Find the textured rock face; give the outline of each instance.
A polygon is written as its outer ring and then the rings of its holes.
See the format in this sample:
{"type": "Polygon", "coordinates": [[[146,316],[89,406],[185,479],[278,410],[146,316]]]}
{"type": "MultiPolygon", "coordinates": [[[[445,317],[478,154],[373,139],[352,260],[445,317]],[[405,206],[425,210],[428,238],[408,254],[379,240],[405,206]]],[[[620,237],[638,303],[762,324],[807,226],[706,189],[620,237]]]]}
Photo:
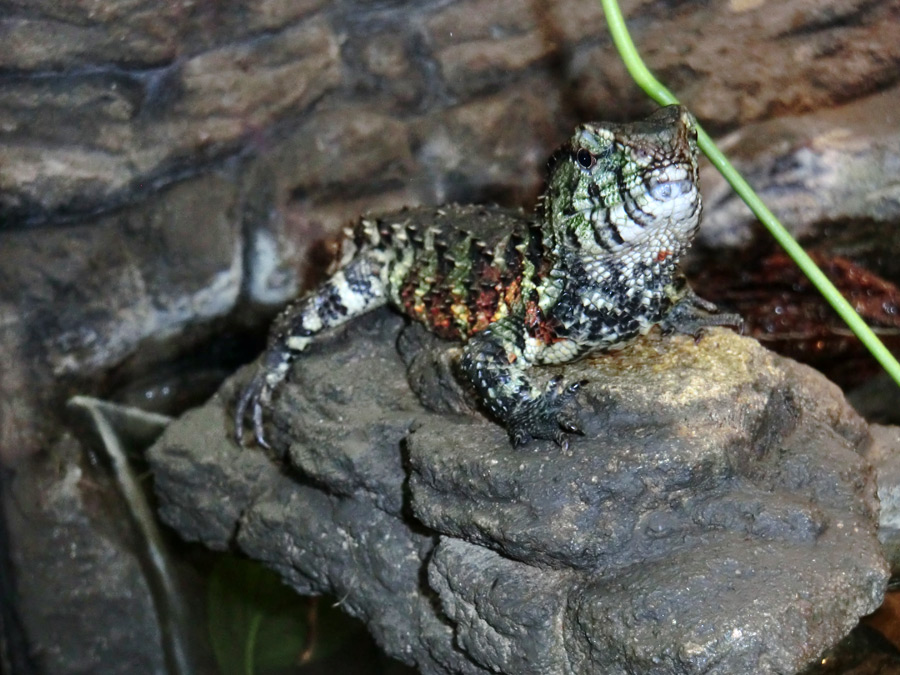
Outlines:
{"type": "MultiPolygon", "coordinates": [[[[40,463],[34,460],[9,483],[10,499],[16,510],[10,520],[10,538],[21,545],[5,550],[18,569],[28,569],[20,578],[19,594],[33,597],[36,605],[47,608],[46,613],[29,616],[29,628],[43,636],[50,636],[42,650],[41,661],[47,673],[73,672],[118,675],[166,672],[166,664],[160,627],[153,619],[156,610],[140,558],[129,554],[127,543],[132,535],[127,531],[128,511],[120,504],[97,500],[102,491],[99,485],[87,492],[81,489],[89,474],[89,465],[77,440],[68,434],[51,449],[57,464],[40,463]],[[91,625],[93,631],[58,631],[58,625],[91,625]],[[108,513],[110,518],[100,525],[91,515],[98,507],[108,513]],[[104,571],[104,584],[94,583],[98,568],[104,571]],[[36,492],[42,496],[41,502],[33,499],[36,492]]],[[[33,666],[4,657],[4,673],[34,673],[33,666]]],[[[12,596],[5,595],[3,618],[9,621],[12,596]]]]}
{"type": "MultiPolygon", "coordinates": [[[[429,175],[458,171],[451,186],[530,190],[540,177],[534,170],[556,134],[582,118],[635,116],[645,109],[611,50],[599,4],[568,0],[538,7],[526,0],[394,3],[246,0],[227,3],[118,0],[114,2],[8,2],[1,24],[0,72],[9,73],[0,89],[0,137],[4,145],[4,163],[0,167],[0,213],[6,222],[46,222],[153,196],[160,185],[176,182],[240,156],[273,155],[262,163],[279,167],[278,191],[312,187],[318,180],[276,150],[322,146],[325,137],[297,136],[300,127],[330,125],[344,134],[355,131],[344,115],[366,119],[400,111],[405,117],[389,150],[374,150],[375,165],[406,155],[429,175]],[[449,102],[459,106],[459,114],[444,114],[449,102]],[[505,88],[502,98],[485,95],[505,88]]],[[[622,3],[649,64],[712,128],[725,129],[775,114],[806,112],[848,101],[896,84],[900,54],[895,37],[898,2],[795,0],[777,5],[749,0],[672,9],[664,3],[622,3]]],[[[336,153],[329,165],[347,170],[360,166],[358,153],[336,153]]],[[[407,198],[433,199],[435,185],[406,190],[407,198]]],[[[272,194],[273,206],[284,205],[287,194],[272,194]]],[[[316,203],[331,201],[324,194],[315,195],[316,203]]]]}
{"type": "MultiPolygon", "coordinates": [[[[900,280],[896,237],[891,236],[900,214],[900,195],[895,179],[897,166],[900,161],[900,90],[892,89],[839,108],[818,113],[769,120],[750,125],[722,139],[721,146],[768,205],[796,237],[812,247],[864,261],[867,267],[896,282],[900,280]]],[[[747,245],[756,233],[756,220],[717,172],[704,172],[705,215],[699,243],[720,250],[747,245]]]]}
{"type": "Polygon", "coordinates": [[[860,456],[873,442],[868,430],[833,386],[809,369],[770,354],[752,341],[718,329],[700,340],[651,336],[623,352],[566,368],[566,378],[588,378],[581,415],[586,434],[565,451],[544,442],[513,450],[501,428],[468,410],[446,367],[453,347],[383,311],[359,321],[297,362],[270,418],[271,437],[289,469],[257,448],[239,449],[231,440],[227,406],[236,382],[170,428],[150,453],[163,517],[184,536],[221,549],[233,544],[273,566],[301,593],[333,592],[348,611],[363,618],[386,651],[426,672],[587,673],[681,673],[794,672],[836,642],[881,601],[888,571],[875,532],[878,510],[872,471],[860,456]]]}

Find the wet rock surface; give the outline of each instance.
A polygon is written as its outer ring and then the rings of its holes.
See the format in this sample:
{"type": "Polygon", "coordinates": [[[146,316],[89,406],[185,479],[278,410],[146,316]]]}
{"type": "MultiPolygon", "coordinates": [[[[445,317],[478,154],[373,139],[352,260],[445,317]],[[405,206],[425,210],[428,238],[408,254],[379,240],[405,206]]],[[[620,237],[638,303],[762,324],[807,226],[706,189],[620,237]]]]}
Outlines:
{"type": "MultiPolygon", "coordinates": [[[[580,399],[585,437],[573,439],[568,452],[544,442],[513,450],[501,428],[468,409],[457,386],[447,380],[453,347],[381,310],[314,347],[296,363],[269,416],[270,439],[283,459],[232,442],[229,403],[244,373],[231,380],[211,401],[172,425],[150,453],[162,518],[184,536],[218,549],[234,546],[276,568],[299,593],[334,593],[347,611],[364,619],[385,651],[425,672],[586,673],[675,673],[796,672],[846,635],[861,616],[879,607],[888,569],[876,535],[878,508],[872,469],[862,457],[877,441],[834,386],[810,369],[766,352],[754,341],[717,328],[696,343],[691,338],[650,336],[622,352],[571,365],[564,376],[590,381],[580,399]]],[[[877,444],[889,446],[891,437],[880,433],[877,444]]]]}

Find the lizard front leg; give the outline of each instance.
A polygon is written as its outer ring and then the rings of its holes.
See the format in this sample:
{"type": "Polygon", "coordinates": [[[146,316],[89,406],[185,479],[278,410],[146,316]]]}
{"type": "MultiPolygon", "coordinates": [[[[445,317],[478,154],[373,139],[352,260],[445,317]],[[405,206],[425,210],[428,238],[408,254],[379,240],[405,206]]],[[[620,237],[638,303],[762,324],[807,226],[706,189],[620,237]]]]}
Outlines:
{"type": "Polygon", "coordinates": [[[704,329],[713,326],[723,326],[742,329],[743,325],[743,320],[740,315],[732,313],[720,313],[715,304],[700,297],[691,288],[683,277],[677,277],[665,290],[671,304],[665,315],[660,322],[660,326],[664,333],[677,332],[699,337],[704,329]]]}
{"type": "Polygon", "coordinates": [[[294,358],[303,351],[316,336],[325,330],[336,327],[386,302],[383,285],[374,263],[367,258],[361,257],[352,261],[309,294],[288,306],[277,318],[270,332],[269,343],[252,378],[242,389],[238,396],[234,412],[235,437],[239,445],[243,443],[244,421],[249,411],[252,419],[254,438],[260,446],[268,448],[263,426],[263,412],[270,404],[273,391],[284,379],[294,358]]]}
{"type": "Polygon", "coordinates": [[[567,433],[582,433],[574,416],[566,407],[583,383],[579,382],[563,387],[560,377],[553,378],[543,391],[532,384],[526,376],[526,371],[531,365],[525,354],[525,331],[521,320],[514,317],[508,317],[493,324],[470,338],[464,347],[460,367],[467,380],[471,383],[488,412],[506,428],[514,446],[523,445],[533,438],[549,439],[566,449],[568,445],[567,433]]]}

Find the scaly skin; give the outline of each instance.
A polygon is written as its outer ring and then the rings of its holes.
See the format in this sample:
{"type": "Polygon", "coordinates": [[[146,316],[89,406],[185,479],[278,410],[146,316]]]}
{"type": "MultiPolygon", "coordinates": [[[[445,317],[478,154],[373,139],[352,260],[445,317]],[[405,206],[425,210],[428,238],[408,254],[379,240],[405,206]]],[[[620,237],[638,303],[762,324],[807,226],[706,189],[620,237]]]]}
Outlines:
{"type": "Polygon", "coordinates": [[[567,446],[567,433],[580,433],[574,417],[566,408],[581,383],[565,386],[556,378],[544,390],[530,383],[527,372],[533,365],[566,363],[592,352],[618,348],[658,323],[664,330],[696,334],[705,326],[740,324],[737,315],[715,315],[715,307],[694,295],[677,271],[677,261],[695,237],[700,217],[695,121],[685,109],[672,105],[639,122],[628,124],[585,123],[550,160],[548,184],[534,216],[498,209],[456,206],[410,209],[377,218],[363,218],[347,236],[338,270],[321,286],[289,306],[276,321],[258,371],[239,396],[235,412],[236,437],[242,443],[244,418],[252,410],[254,437],[264,447],[263,413],[294,358],[320,333],[383,304],[390,304],[443,337],[465,341],[459,368],[491,416],[505,426],[515,446],[542,437],[567,446]]]}

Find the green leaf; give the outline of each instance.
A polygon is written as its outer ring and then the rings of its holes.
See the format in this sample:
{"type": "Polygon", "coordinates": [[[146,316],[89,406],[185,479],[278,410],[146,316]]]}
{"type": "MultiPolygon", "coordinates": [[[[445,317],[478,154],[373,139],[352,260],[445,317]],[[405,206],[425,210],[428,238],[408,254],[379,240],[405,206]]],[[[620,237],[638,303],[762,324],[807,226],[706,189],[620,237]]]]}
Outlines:
{"type": "Polygon", "coordinates": [[[301,597],[281,582],[277,574],[258,563],[233,556],[222,556],[209,577],[207,603],[209,631],[212,647],[222,675],[251,675],[269,670],[285,668],[297,663],[304,651],[308,651],[309,618],[312,599],[301,597]]]}

